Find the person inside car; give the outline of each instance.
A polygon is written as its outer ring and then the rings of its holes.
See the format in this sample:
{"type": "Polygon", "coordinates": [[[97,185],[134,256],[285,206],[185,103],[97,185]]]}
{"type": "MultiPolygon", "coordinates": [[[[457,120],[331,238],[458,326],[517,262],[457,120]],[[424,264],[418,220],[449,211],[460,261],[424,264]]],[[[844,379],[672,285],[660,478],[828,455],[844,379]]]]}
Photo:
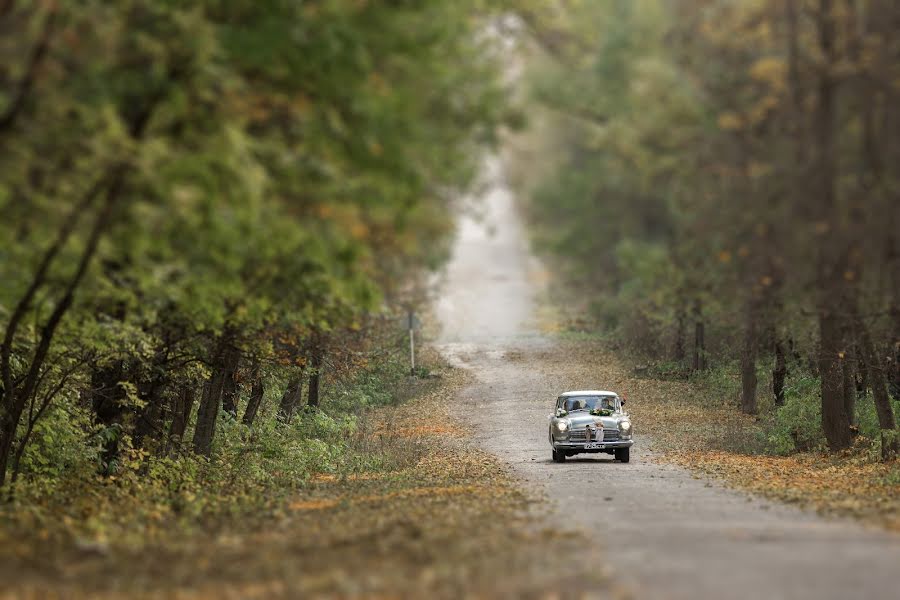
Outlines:
{"type": "Polygon", "coordinates": [[[586,406],[586,401],[581,398],[576,398],[569,401],[567,410],[570,412],[584,409],[586,406]]]}

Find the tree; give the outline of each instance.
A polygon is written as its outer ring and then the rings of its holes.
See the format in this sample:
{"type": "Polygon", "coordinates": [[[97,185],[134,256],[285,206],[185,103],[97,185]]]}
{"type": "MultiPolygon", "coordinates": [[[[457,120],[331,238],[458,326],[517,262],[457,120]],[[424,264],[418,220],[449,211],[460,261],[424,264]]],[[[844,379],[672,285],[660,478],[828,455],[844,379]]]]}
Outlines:
{"type": "Polygon", "coordinates": [[[0,303],[4,337],[0,350],[0,485],[4,484],[10,459],[25,448],[36,419],[61,401],[93,410],[94,423],[106,432],[105,463],[113,464],[122,439],[160,453],[174,453],[187,435],[198,454],[214,452],[220,411],[236,416],[249,391],[243,422],[258,420],[265,390],[260,372],[279,382],[296,365],[282,364],[276,348],[282,335],[305,347],[313,331],[341,331],[384,309],[381,301],[441,261],[452,229],[450,201],[472,181],[480,151],[509,116],[493,41],[479,32],[490,15],[478,0],[389,6],[345,1],[305,3],[241,3],[129,0],[117,3],[4,3],[0,12],[0,83],[12,92],[0,98],[0,269],[4,282],[0,303]],[[256,364],[248,391],[241,385],[249,364],[256,364]]]}

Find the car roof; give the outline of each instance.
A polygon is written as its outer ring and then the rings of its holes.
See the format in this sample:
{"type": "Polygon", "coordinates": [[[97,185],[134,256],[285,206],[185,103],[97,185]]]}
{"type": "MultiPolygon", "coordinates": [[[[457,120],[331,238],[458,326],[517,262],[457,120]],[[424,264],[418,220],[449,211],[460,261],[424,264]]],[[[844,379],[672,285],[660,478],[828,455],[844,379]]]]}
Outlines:
{"type": "Polygon", "coordinates": [[[560,394],[560,397],[583,396],[618,396],[615,392],[600,390],[584,390],[580,391],[571,391],[560,394]]]}

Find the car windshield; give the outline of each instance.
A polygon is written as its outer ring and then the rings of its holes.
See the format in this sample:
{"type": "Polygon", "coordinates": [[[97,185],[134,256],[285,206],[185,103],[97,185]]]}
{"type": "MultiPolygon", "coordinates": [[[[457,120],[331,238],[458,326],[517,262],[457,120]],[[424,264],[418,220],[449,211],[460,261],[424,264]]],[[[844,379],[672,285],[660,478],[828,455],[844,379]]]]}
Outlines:
{"type": "Polygon", "coordinates": [[[581,410],[606,409],[616,411],[616,398],[609,396],[571,396],[569,397],[561,397],[558,406],[569,412],[581,410]]]}

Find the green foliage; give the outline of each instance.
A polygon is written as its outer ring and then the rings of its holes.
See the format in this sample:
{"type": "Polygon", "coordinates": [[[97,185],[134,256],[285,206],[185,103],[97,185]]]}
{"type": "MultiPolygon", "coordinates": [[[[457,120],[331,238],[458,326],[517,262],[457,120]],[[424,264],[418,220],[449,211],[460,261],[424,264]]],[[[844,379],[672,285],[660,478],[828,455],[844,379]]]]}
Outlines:
{"type": "Polygon", "coordinates": [[[315,475],[345,476],[359,473],[396,469],[396,458],[360,443],[367,408],[393,403],[399,394],[406,394],[402,355],[387,354],[360,371],[341,388],[330,387],[319,410],[303,410],[287,425],[270,418],[260,419],[251,429],[225,414],[219,419],[214,451],[209,460],[184,451],[161,457],[124,443],[109,477],[98,475],[97,466],[106,430],[95,430],[95,436],[84,437],[86,411],[78,418],[66,419],[62,409],[41,421],[26,455],[30,459],[23,477],[17,482],[13,502],[0,511],[0,518],[10,527],[40,527],[53,535],[138,547],[161,539],[174,530],[189,531],[242,521],[250,527],[283,509],[284,502],[315,475]]]}
{"type": "MultiPolygon", "coordinates": [[[[0,323],[9,328],[10,342],[1,362],[14,385],[0,391],[0,413],[17,426],[0,434],[27,448],[18,467],[26,478],[54,477],[90,455],[112,474],[125,467],[116,461],[142,449],[164,457],[175,449],[166,437],[180,398],[189,390],[201,399],[205,382],[226,378],[237,384],[236,397],[246,400],[251,376],[284,385],[318,351],[341,376],[322,383],[344,387],[343,406],[375,406],[402,400],[401,369],[383,360],[375,370],[359,369],[358,359],[384,338],[378,324],[410,299],[410,289],[444,258],[452,229],[451,201],[471,183],[481,152],[509,116],[495,39],[480,34],[491,14],[480,1],[385,4],[370,2],[165,2],[130,0],[123,2],[25,3],[0,17],[6,35],[0,43],[0,89],[23,92],[21,104],[4,92],[0,105],[0,173],[0,323]],[[51,405],[29,440],[27,423],[46,397],[51,405]],[[41,64],[30,66],[20,59],[45,42],[41,64]],[[23,384],[29,370],[40,375],[33,389],[23,384]],[[12,320],[13,309],[22,302],[27,318],[12,320]],[[56,306],[65,309],[60,321],[49,317],[56,306]],[[42,334],[48,343],[46,356],[38,351],[42,334]]],[[[352,422],[329,425],[325,414],[299,417],[296,444],[274,425],[275,410],[264,405],[252,432],[214,410],[218,451],[235,460],[212,459],[225,472],[242,462],[251,439],[273,449],[289,444],[296,463],[247,467],[298,477],[315,466],[332,464],[340,446],[323,434],[331,427],[352,430],[352,422]]],[[[188,415],[186,440],[197,430],[197,417],[188,415]]]]}
{"type": "Polygon", "coordinates": [[[888,474],[882,478],[881,483],[886,486],[900,486],[900,465],[895,464],[888,474]]]}
{"type": "MultiPolygon", "coordinates": [[[[787,455],[797,451],[809,451],[820,450],[825,447],[825,440],[821,425],[821,410],[820,383],[817,378],[801,377],[790,382],[785,390],[785,405],[775,410],[773,419],[764,419],[765,428],[763,433],[766,451],[777,455],[787,455]]],[[[881,457],[881,444],[882,438],[874,403],[871,394],[858,399],[855,404],[856,411],[855,418],[859,439],[857,443],[861,443],[868,448],[868,452],[875,461],[881,457]]],[[[900,409],[900,402],[892,401],[895,413],[900,409]]]]}
{"type": "MultiPolygon", "coordinates": [[[[717,398],[735,399],[739,359],[772,361],[775,343],[802,358],[790,367],[800,375],[827,374],[819,384],[830,414],[823,415],[831,449],[844,449],[850,441],[837,394],[844,361],[861,346],[893,348],[897,341],[896,313],[900,300],[896,197],[900,156],[888,141],[892,134],[879,126],[894,109],[868,85],[830,75],[838,71],[863,72],[883,86],[893,85],[897,53],[879,44],[888,31],[877,23],[899,17],[898,7],[889,3],[852,5],[837,13],[820,6],[777,6],[767,2],[617,0],[591,3],[550,3],[557,18],[545,22],[525,16],[541,44],[528,57],[525,79],[540,132],[520,142],[516,175],[537,245],[559,268],[563,281],[601,329],[645,361],[669,365],[673,374],[713,367],[713,372],[701,376],[717,398]],[[870,57],[850,48],[872,47],[870,57]],[[534,157],[552,157],[541,169],[534,157]],[[688,360],[694,346],[700,360],[688,360]]],[[[775,451],[819,446],[807,389],[784,408],[772,434],[775,451]]],[[[884,435],[895,436],[891,407],[882,405],[884,435]]],[[[889,379],[898,380],[898,364],[895,356],[889,379]]],[[[855,358],[850,370],[861,370],[855,358]]]]}
{"type": "Polygon", "coordinates": [[[776,410],[774,421],[765,435],[768,450],[773,454],[786,455],[798,450],[803,451],[818,450],[824,447],[825,440],[821,426],[821,402],[819,394],[820,383],[817,378],[803,377],[791,382],[785,389],[785,404],[776,410]]]}
{"type": "Polygon", "coordinates": [[[25,449],[22,456],[20,468],[26,474],[51,481],[57,481],[66,474],[77,473],[91,473],[96,467],[97,454],[100,443],[99,432],[92,427],[90,414],[70,399],[63,399],[48,410],[44,417],[36,422],[32,436],[32,442],[25,449]],[[96,435],[86,437],[84,432],[92,432],[96,435]]]}

